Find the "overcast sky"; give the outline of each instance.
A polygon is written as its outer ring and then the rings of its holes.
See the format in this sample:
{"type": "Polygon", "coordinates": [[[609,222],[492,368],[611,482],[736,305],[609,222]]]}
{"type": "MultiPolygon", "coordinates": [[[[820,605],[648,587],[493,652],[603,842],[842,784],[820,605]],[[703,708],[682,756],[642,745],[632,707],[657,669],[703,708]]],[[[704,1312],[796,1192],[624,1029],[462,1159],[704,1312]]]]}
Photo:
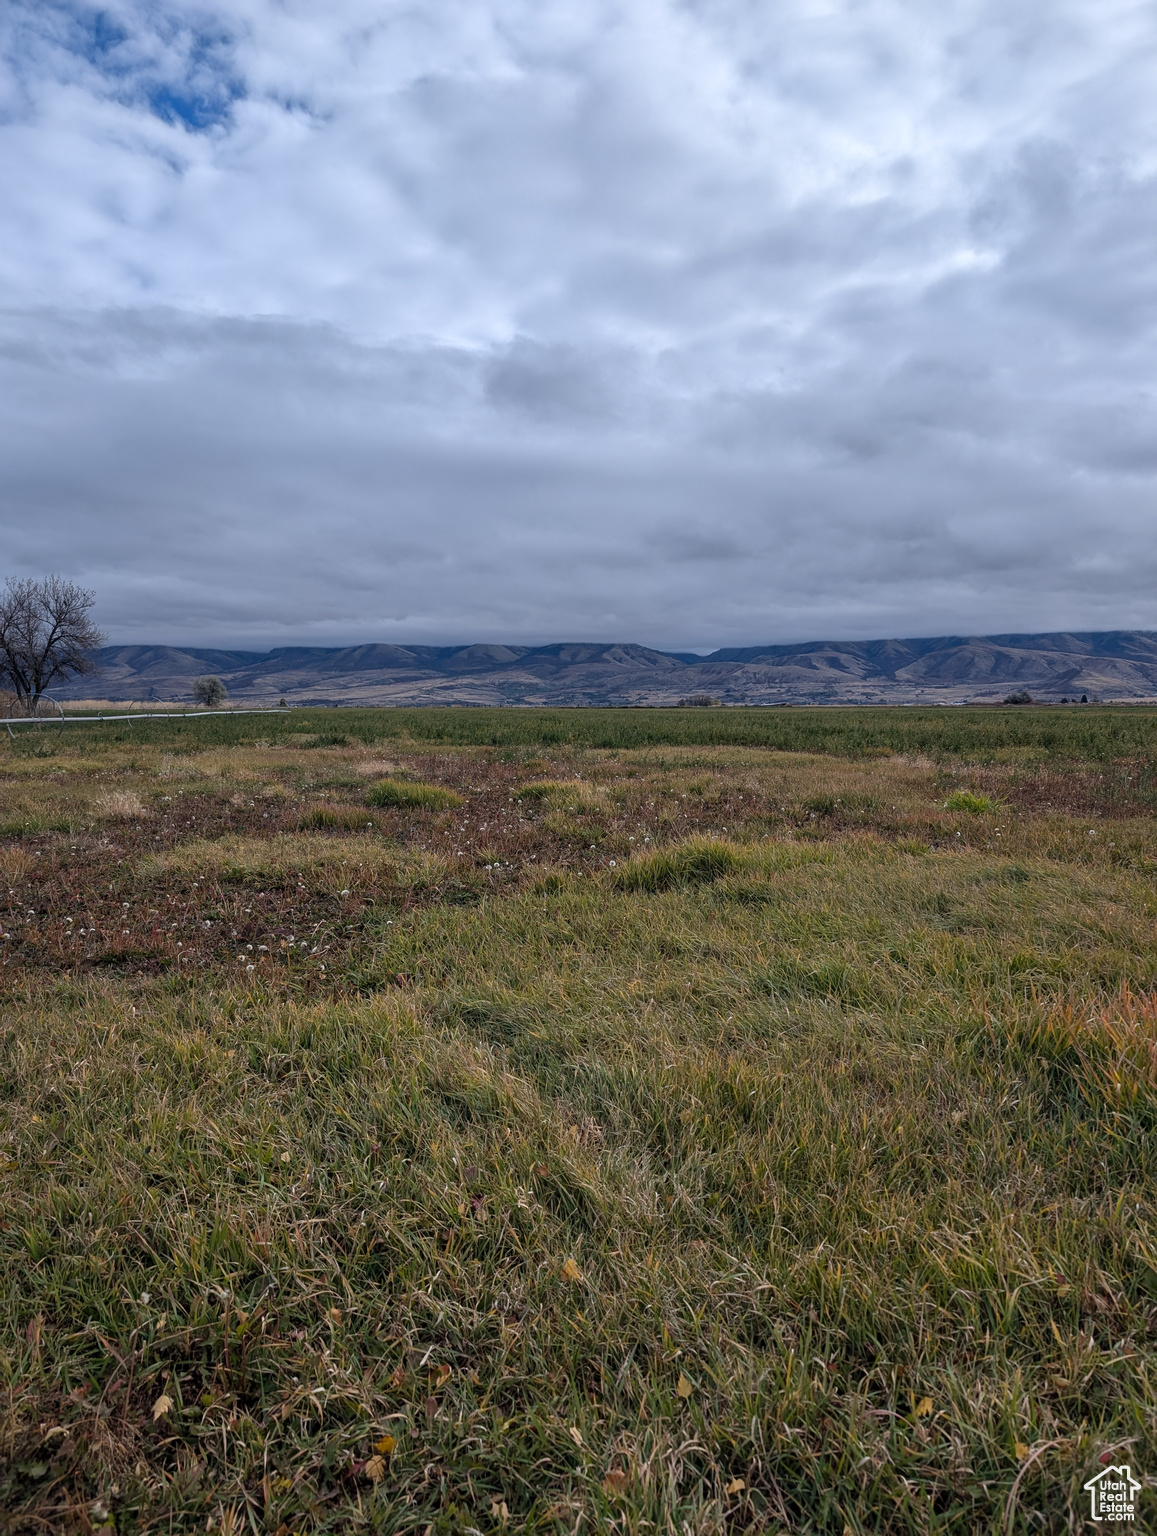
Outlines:
{"type": "Polygon", "coordinates": [[[0,22],[0,476],[5,574],[65,573],[94,588],[112,640],[245,645],[398,641],[613,639],[692,649],[757,641],[1157,625],[1157,8],[1151,0],[227,0],[111,0],[104,5],[7,0],[0,22]]]}

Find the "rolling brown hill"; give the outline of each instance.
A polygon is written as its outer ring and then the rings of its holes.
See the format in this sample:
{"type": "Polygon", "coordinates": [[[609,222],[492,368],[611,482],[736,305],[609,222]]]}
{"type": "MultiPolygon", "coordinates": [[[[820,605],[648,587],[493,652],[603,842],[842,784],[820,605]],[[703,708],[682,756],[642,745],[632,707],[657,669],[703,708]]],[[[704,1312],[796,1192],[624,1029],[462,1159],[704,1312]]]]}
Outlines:
{"type": "Polygon", "coordinates": [[[369,644],[341,648],[285,647],[266,652],[142,645],[108,646],[94,654],[102,673],[58,693],[62,699],[98,696],[115,701],[189,701],[193,679],[206,673],[221,676],[234,703],[357,704],[409,705],[498,704],[574,706],[675,704],[687,696],[710,695],[727,704],[991,702],[1022,688],[1045,702],[1085,694],[1115,699],[1157,698],[1157,634],[1140,630],[844,642],[814,642],[720,649],[709,655],[664,652],[633,644],[563,643],[535,647],[491,644],[440,647],[369,644]]]}

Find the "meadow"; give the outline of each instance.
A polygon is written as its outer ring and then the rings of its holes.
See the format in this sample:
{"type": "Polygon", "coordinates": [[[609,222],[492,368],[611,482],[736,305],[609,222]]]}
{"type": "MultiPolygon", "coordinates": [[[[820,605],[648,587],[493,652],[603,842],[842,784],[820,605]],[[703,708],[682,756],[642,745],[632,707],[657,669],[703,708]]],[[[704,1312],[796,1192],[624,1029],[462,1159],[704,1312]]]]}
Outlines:
{"type": "Polygon", "coordinates": [[[1075,706],[1064,707],[692,708],[511,708],[461,707],[275,711],[260,720],[244,715],[168,721],[142,716],[132,723],[93,728],[92,739],[226,745],[262,737],[278,744],[315,731],[315,741],[400,741],[442,746],[597,749],[724,745],[849,755],[884,751],[968,760],[1049,759],[1087,762],[1148,756],[1154,740],[1154,711],[1146,706],[1075,706]]]}
{"type": "Polygon", "coordinates": [[[0,743],[0,1524],[4,1532],[623,1532],[1021,1533],[1085,1529],[1085,1481],[1108,1463],[1132,1466],[1150,1523],[1157,1508],[1157,1237],[1152,1133],[1157,1105],[1157,713],[1089,707],[1066,710],[355,710],[67,728],[0,743]]]}

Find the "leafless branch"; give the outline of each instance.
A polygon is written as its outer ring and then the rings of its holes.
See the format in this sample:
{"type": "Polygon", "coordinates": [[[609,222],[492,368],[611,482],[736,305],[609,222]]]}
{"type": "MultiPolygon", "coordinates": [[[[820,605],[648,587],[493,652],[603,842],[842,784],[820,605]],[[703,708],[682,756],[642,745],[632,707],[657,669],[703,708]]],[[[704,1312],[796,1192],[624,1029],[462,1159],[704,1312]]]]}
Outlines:
{"type": "Polygon", "coordinates": [[[21,701],[34,706],[52,683],[99,670],[91,653],[105,638],[89,615],[95,599],[93,593],[57,575],[40,579],[8,580],[0,597],[0,683],[10,688],[21,701]]]}

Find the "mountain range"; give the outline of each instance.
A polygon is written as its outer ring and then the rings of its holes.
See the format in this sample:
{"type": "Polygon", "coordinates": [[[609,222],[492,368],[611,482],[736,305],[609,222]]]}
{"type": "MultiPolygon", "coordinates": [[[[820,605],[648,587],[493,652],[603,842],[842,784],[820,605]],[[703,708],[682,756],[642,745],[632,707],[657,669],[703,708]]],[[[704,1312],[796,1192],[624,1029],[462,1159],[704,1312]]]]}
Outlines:
{"type": "Polygon", "coordinates": [[[115,702],[189,701],[194,678],[208,674],[221,677],[234,704],[276,703],[280,698],[297,705],[669,705],[700,695],[727,704],[944,703],[999,702],[1011,691],[1028,691],[1043,702],[1084,695],[1123,700],[1157,698],[1157,632],[1112,631],[779,644],[721,649],[709,654],[659,651],[635,644],[559,643],[541,646],[486,644],[455,646],[372,644],[335,648],[286,646],[265,652],[157,645],[106,646],[92,654],[102,670],[97,678],[81,678],[56,693],[61,699],[100,698],[115,702]]]}

